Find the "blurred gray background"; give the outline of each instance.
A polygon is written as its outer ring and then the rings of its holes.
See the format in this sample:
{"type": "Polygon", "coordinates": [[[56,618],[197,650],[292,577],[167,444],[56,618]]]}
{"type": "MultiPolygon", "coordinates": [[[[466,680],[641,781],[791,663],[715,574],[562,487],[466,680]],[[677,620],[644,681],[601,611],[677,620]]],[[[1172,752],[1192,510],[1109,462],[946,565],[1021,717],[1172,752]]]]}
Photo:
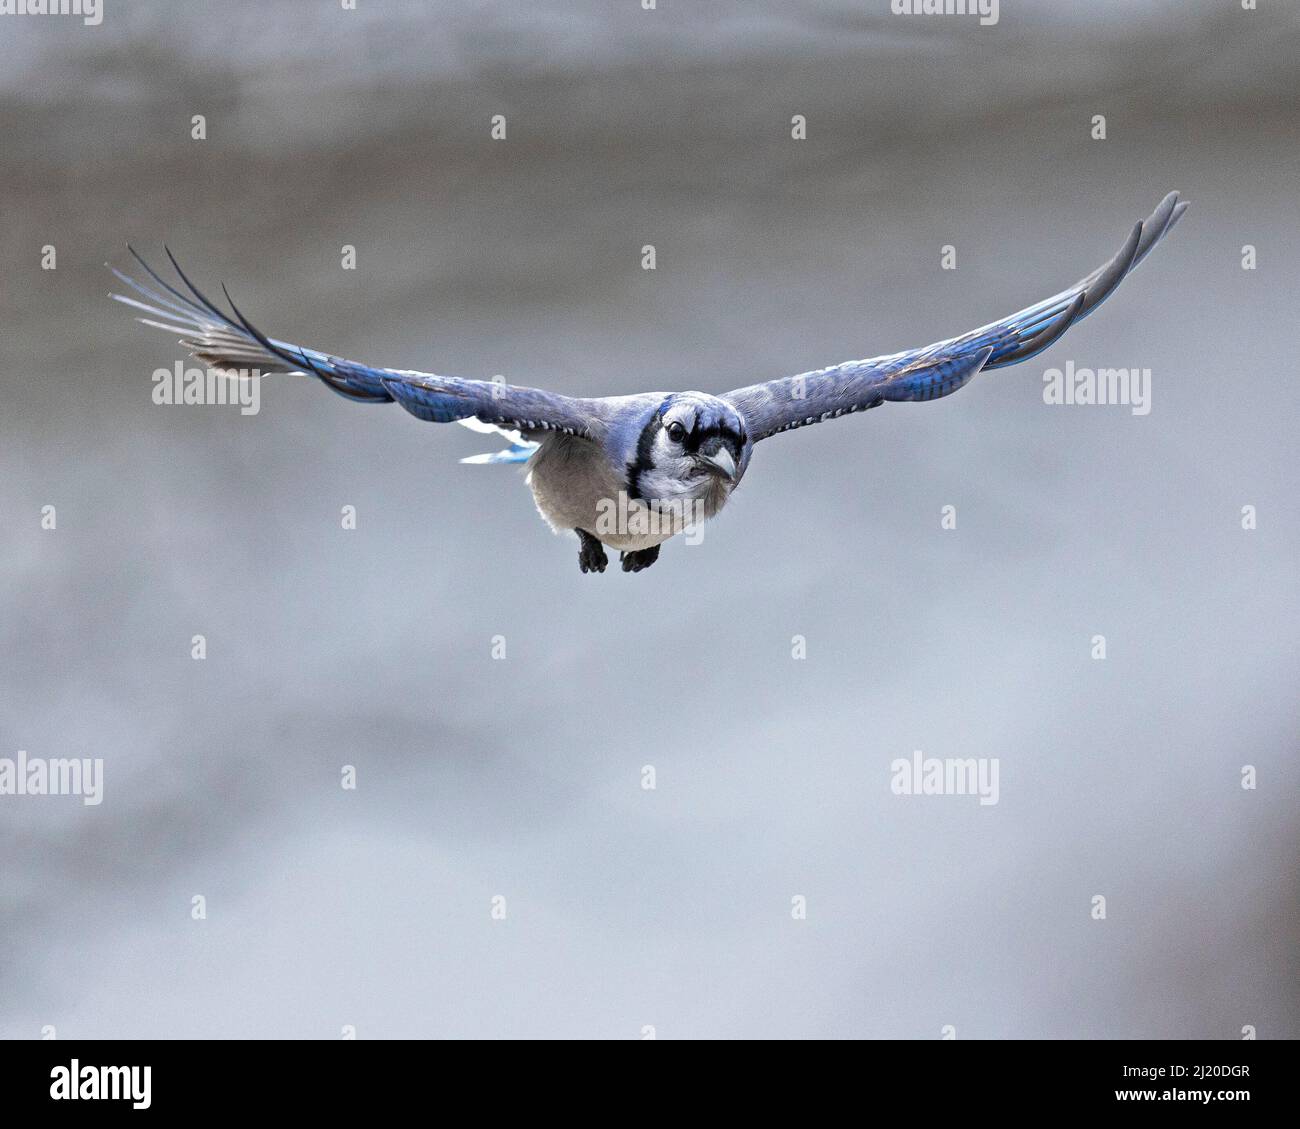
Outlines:
{"type": "Polygon", "coordinates": [[[746,1036],[1059,1037],[1296,1037],[1298,1001],[1296,362],[1300,24],[1291,4],[1004,1],[998,22],[890,15],[887,1],[582,2],[165,4],[107,0],[99,28],[65,17],[0,17],[0,380],[0,756],[105,758],[105,801],[0,796],[0,1035],[321,1037],[496,1036],[746,1036]],[[900,405],[764,442],[737,497],[696,548],[672,543],[649,573],[581,576],[574,543],[548,532],[515,468],[459,466],[483,437],[343,401],[302,377],[269,378],[260,411],[153,405],[151,375],[184,353],[105,298],[127,241],[158,258],[164,241],[273,335],[371,362],[597,394],[736,385],[925,343],[984,323],[1056,291],[1101,263],[1170,188],[1193,201],[1184,223],[1104,308],[1043,356],[930,405],[900,405]],[[1042,371],[1065,364],[1151,368],[1152,412],[1044,405],[1042,371]],[[1001,801],[892,795],[889,764],[912,753],[1000,759],[1001,801]]]}

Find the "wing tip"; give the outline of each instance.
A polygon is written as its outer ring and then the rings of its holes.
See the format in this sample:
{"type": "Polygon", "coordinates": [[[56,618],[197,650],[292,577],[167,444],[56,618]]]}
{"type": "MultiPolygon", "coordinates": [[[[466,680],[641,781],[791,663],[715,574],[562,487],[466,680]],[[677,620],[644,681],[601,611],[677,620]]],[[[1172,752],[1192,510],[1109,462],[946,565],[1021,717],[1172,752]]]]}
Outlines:
{"type": "Polygon", "coordinates": [[[1180,193],[1172,190],[1163,198],[1149,217],[1141,224],[1142,235],[1133,265],[1141,261],[1169,230],[1180,202],[1180,193]]]}
{"type": "Polygon", "coordinates": [[[1190,201],[1181,199],[1175,207],[1165,231],[1166,236],[1170,232],[1189,207],[1190,201]]]}

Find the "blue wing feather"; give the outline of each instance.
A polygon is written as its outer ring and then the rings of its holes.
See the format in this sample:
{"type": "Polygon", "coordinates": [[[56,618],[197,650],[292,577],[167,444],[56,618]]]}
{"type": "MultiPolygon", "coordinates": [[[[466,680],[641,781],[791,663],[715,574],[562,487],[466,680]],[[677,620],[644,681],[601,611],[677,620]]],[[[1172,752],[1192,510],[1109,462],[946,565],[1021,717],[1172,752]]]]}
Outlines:
{"type": "Polygon", "coordinates": [[[145,324],[176,332],[195,357],[219,369],[308,373],[349,401],[369,403],[397,403],[420,420],[442,423],[474,418],[528,432],[557,431],[593,439],[605,425],[604,401],[566,397],[538,389],[371,366],[268,337],[250,323],[222,287],[233,317],[207,298],[186,275],[168,249],[167,255],[187,293],[163,278],[132,248],[128,248],[149,280],[136,279],[112,267],[113,274],[137,296],[111,295],[118,300],[150,315],[145,324]]]}
{"type": "Polygon", "coordinates": [[[1177,223],[1189,205],[1170,192],[1147,219],[1135,225],[1120,251],[1109,261],[1066,290],[1003,319],[963,335],[924,348],[845,364],[734,390],[725,395],[746,417],[753,440],[870,408],[891,400],[924,401],[946,396],[964,385],[979,371],[997,369],[1029,359],[1051,346],[1067,329],[1094,311],[1177,223]]]}

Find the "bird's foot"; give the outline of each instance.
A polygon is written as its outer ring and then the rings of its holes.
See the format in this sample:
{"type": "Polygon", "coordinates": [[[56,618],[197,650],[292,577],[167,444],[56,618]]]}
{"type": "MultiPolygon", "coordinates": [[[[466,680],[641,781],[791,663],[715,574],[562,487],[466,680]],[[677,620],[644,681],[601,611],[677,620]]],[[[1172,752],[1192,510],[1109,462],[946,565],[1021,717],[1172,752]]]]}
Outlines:
{"type": "Polygon", "coordinates": [[[603,573],[608,563],[608,559],[600,540],[580,528],[576,532],[580,541],[579,562],[582,573],[595,572],[603,573]]]}
{"type": "Polygon", "coordinates": [[[637,551],[619,553],[623,572],[639,572],[655,563],[660,553],[660,546],[657,545],[649,548],[637,551]]]}

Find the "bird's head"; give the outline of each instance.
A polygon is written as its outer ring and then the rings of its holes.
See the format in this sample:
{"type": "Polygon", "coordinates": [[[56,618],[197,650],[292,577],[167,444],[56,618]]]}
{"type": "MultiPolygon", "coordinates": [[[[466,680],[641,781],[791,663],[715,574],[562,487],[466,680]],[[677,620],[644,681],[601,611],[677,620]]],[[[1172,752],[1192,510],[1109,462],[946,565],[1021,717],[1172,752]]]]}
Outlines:
{"type": "Polygon", "coordinates": [[[698,391],[669,395],[645,419],[628,472],[629,494],[647,500],[701,502],[712,512],[719,508],[746,470],[751,449],[743,418],[729,402],[698,391]]]}

